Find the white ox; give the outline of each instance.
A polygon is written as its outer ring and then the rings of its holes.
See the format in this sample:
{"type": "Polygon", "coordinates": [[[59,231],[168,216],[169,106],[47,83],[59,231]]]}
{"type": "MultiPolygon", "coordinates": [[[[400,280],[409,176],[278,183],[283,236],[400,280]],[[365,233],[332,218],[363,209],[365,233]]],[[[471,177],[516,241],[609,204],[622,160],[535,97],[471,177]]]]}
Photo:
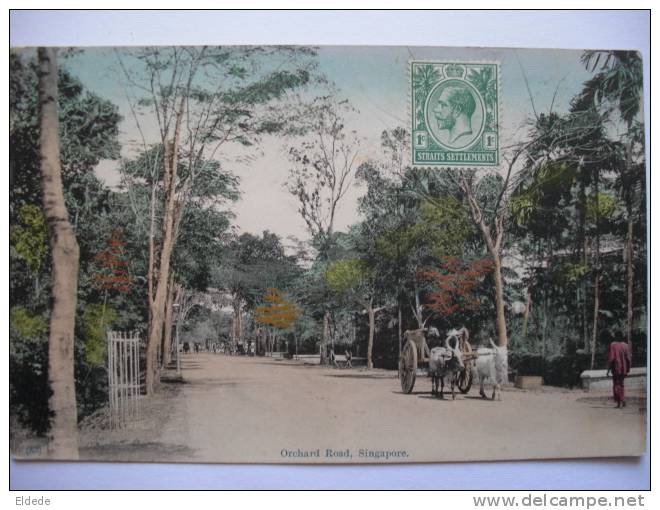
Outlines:
{"type": "Polygon", "coordinates": [[[484,388],[487,379],[493,386],[492,400],[501,400],[501,386],[507,382],[508,374],[508,352],[506,346],[499,347],[490,339],[491,348],[484,347],[477,349],[478,356],[475,363],[474,370],[474,374],[480,383],[480,394],[483,398],[487,398],[484,388]]]}
{"type": "Polygon", "coordinates": [[[455,399],[455,388],[458,374],[464,370],[464,366],[458,337],[453,335],[446,338],[443,347],[436,347],[431,349],[429,359],[429,374],[432,379],[432,395],[438,395],[438,382],[441,386],[440,391],[440,398],[444,398],[444,393],[445,378],[449,377],[452,395],[452,399],[455,399]],[[449,339],[454,339],[453,346],[449,339]]]}

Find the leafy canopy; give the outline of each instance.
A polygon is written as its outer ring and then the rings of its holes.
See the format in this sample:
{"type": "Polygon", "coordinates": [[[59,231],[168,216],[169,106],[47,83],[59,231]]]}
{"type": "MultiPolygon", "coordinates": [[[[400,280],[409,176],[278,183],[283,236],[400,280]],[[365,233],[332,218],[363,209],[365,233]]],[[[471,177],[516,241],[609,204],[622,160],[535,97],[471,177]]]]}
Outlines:
{"type": "Polygon", "coordinates": [[[371,275],[371,271],[366,262],[361,259],[348,259],[338,261],[330,265],[326,273],[326,279],[329,285],[335,290],[339,292],[345,292],[357,289],[371,275]]]}
{"type": "Polygon", "coordinates": [[[269,288],[264,298],[266,304],[256,308],[255,321],[261,324],[267,325],[280,330],[287,330],[293,326],[301,313],[295,303],[285,298],[280,290],[276,288],[269,288]]]}

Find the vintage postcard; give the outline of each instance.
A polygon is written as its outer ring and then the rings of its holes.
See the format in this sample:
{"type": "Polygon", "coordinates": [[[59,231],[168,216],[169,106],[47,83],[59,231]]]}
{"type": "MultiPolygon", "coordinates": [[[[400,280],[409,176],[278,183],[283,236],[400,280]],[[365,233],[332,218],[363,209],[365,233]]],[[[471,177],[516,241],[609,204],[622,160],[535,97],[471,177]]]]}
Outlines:
{"type": "Polygon", "coordinates": [[[165,46],[120,48],[15,48],[10,51],[10,437],[13,458],[103,461],[251,463],[393,463],[638,456],[646,451],[647,309],[646,175],[642,59],[636,51],[413,47],[165,46]]]}

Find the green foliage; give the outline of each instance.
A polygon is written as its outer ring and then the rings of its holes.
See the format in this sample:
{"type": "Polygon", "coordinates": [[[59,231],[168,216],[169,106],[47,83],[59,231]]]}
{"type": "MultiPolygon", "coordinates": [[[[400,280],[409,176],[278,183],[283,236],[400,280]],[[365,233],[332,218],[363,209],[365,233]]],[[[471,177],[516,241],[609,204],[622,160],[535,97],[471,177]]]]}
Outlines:
{"type": "Polygon", "coordinates": [[[222,260],[211,271],[211,282],[228,290],[234,297],[245,305],[251,310],[260,302],[269,288],[278,288],[286,291],[300,273],[300,269],[296,264],[295,256],[287,256],[279,236],[268,231],[264,231],[261,236],[245,233],[230,240],[224,248],[222,260]]]}
{"type": "Polygon", "coordinates": [[[436,199],[431,202],[422,203],[421,211],[422,219],[421,227],[422,231],[417,235],[427,234],[433,254],[438,258],[457,255],[464,251],[464,242],[473,231],[473,227],[466,208],[455,197],[450,196],[436,199]]]}
{"type": "Polygon", "coordinates": [[[50,394],[48,383],[48,320],[44,315],[32,313],[24,307],[17,306],[10,309],[10,355],[9,359],[10,373],[10,410],[13,415],[17,416],[21,423],[29,427],[38,434],[42,434],[47,431],[49,424],[48,401],[50,394]]]}
{"type": "Polygon", "coordinates": [[[26,308],[18,306],[11,309],[10,314],[10,326],[22,339],[29,340],[33,340],[38,339],[46,335],[48,331],[48,321],[43,315],[30,313],[26,308]]]}
{"type": "Polygon", "coordinates": [[[586,209],[587,218],[594,223],[598,219],[608,219],[612,217],[617,208],[617,199],[613,196],[607,193],[599,192],[597,196],[590,196],[587,202],[586,209]]]}
{"type": "Polygon", "coordinates": [[[371,271],[366,262],[361,259],[351,259],[347,260],[341,260],[331,264],[326,273],[326,279],[329,285],[335,290],[339,292],[345,292],[356,289],[371,275],[371,271]]]}
{"type": "Polygon", "coordinates": [[[555,210],[559,206],[562,199],[568,196],[575,179],[575,173],[571,167],[564,163],[549,162],[541,166],[531,177],[528,181],[519,187],[509,201],[509,209],[518,226],[525,226],[534,221],[540,221],[545,226],[548,213],[555,210]]]}
{"type": "Polygon", "coordinates": [[[45,335],[28,341],[11,328],[10,333],[10,343],[11,347],[9,361],[10,376],[9,381],[10,410],[11,414],[18,417],[19,421],[38,434],[43,434],[48,430],[50,417],[48,409],[48,401],[51,392],[48,383],[48,342],[45,335]]]}
{"type": "Polygon", "coordinates": [[[106,332],[118,319],[118,312],[108,305],[98,304],[87,304],[84,310],[82,325],[84,336],[84,344],[85,360],[87,364],[94,366],[104,365],[107,353],[107,345],[106,332]]]}
{"type": "Polygon", "coordinates": [[[32,204],[22,204],[18,211],[18,224],[12,226],[10,230],[10,243],[16,250],[20,257],[24,259],[33,273],[38,274],[41,269],[47,249],[47,231],[45,222],[45,218],[40,207],[32,204]]]}
{"type": "MultiPolygon", "coordinates": [[[[101,159],[114,159],[119,158],[118,125],[121,119],[117,106],[84,89],[80,81],[69,73],[65,67],[60,67],[58,79],[60,134],[60,147],[63,179],[65,187],[73,175],[93,169],[101,159]]],[[[38,71],[36,62],[28,52],[10,52],[11,69],[10,80],[12,93],[10,99],[11,120],[10,131],[10,203],[13,211],[24,203],[40,204],[41,184],[39,162],[39,108],[37,91],[38,71]]]]}
{"type": "Polygon", "coordinates": [[[455,198],[450,196],[423,201],[420,208],[420,220],[412,225],[400,227],[385,232],[375,241],[378,252],[391,260],[396,260],[404,254],[419,253],[420,250],[426,249],[437,258],[460,255],[464,248],[464,243],[474,230],[466,208],[455,198]]]}
{"type": "Polygon", "coordinates": [[[564,272],[566,279],[570,282],[574,282],[579,281],[588,273],[589,269],[588,265],[580,263],[575,263],[573,264],[569,263],[564,266],[564,272]]]}
{"type": "Polygon", "coordinates": [[[513,217],[519,226],[522,226],[528,223],[532,215],[537,209],[537,203],[535,197],[529,193],[521,193],[511,198],[509,202],[509,208],[513,217]]]}
{"type": "Polygon", "coordinates": [[[623,119],[630,127],[639,113],[643,91],[643,63],[640,53],[633,51],[592,51],[584,51],[581,60],[586,68],[592,72],[598,71],[596,75],[586,83],[579,99],[583,103],[589,105],[598,105],[605,101],[611,101],[615,103],[623,119]]]}

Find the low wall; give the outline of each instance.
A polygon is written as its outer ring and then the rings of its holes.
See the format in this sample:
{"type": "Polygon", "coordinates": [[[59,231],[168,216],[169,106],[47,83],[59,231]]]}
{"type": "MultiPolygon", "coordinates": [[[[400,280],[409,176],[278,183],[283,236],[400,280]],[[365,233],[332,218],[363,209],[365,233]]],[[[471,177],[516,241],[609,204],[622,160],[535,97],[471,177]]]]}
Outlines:
{"type": "Polygon", "coordinates": [[[318,354],[310,354],[308,355],[296,355],[295,354],[294,359],[310,364],[320,364],[320,355],[318,354]]]}
{"type": "MultiPolygon", "coordinates": [[[[294,356],[295,360],[301,361],[307,364],[320,364],[320,354],[310,354],[308,355],[300,355],[294,356]]],[[[352,357],[352,366],[366,366],[366,358],[358,357],[352,357]]],[[[336,355],[335,358],[337,362],[343,365],[346,361],[346,355],[336,355]]]]}
{"type": "MultiPolygon", "coordinates": [[[[603,391],[611,391],[612,387],[612,382],[611,377],[606,377],[606,370],[586,370],[581,373],[582,388],[590,392],[603,391]]],[[[637,368],[632,368],[625,381],[625,385],[626,389],[646,389],[647,384],[646,379],[646,367],[639,367],[637,368]]]]}

